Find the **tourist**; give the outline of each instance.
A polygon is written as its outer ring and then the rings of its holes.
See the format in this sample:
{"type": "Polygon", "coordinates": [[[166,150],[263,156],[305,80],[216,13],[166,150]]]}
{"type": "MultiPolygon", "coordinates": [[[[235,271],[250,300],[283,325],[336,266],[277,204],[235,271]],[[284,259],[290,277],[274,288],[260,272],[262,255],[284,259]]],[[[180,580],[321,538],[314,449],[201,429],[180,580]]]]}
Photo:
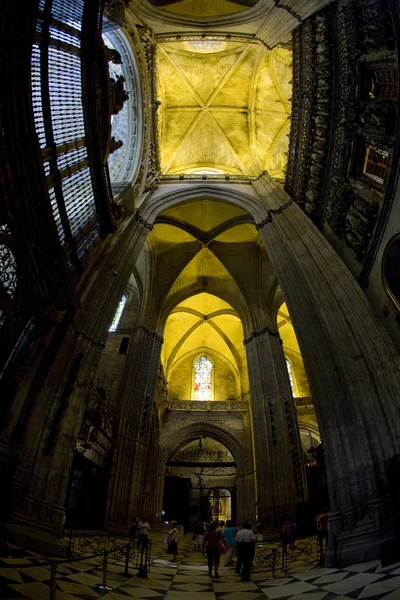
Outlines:
{"type": "Polygon", "coordinates": [[[221,535],[219,531],[217,531],[217,523],[212,523],[209,528],[208,532],[204,535],[202,549],[203,555],[206,548],[209,576],[212,577],[212,568],[214,564],[215,576],[217,578],[219,578],[218,570],[220,561],[220,554],[218,546],[219,540],[221,539],[221,535]]]}
{"type": "Polygon", "coordinates": [[[202,521],[200,521],[194,525],[193,542],[194,540],[194,550],[197,551],[195,550],[201,551],[203,541],[204,531],[204,525],[202,521]]]}
{"type": "Polygon", "coordinates": [[[296,536],[297,526],[296,522],[295,517],[294,515],[290,521],[289,521],[288,525],[290,533],[289,534],[289,549],[294,549],[295,542],[296,536]]]}
{"type": "Polygon", "coordinates": [[[141,547],[141,546],[146,547],[148,542],[148,537],[150,530],[150,526],[146,519],[147,518],[142,517],[139,522],[138,527],[139,533],[138,542],[138,546],[141,547]]]}
{"type": "Polygon", "coordinates": [[[178,543],[177,534],[178,532],[176,527],[178,522],[172,520],[170,524],[171,528],[168,533],[167,542],[168,547],[167,550],[167,554],[173,556],[171,562],[177,562],[178,546],[177,541],[178,543]]]}
{"type": "Polygon", "coordinates": [[[323,551],[323,542],[325,539],[325,550],[328,543],[328,522],[329,516],[327,507],[324,507],[323,514],[319,517],[318,524],[318,528],[317,526],[318,532],[319,543],[321,555],[323,551]]]}
{"type": "Polygon", "coordinates": [[[285,520],[280,532],[280,538],[283,546],[283,550],[286,551],[288,543],[289,543],[291,534],[288,520],[285,520]]]}
{"type": "Polygon", "coordinates": [[[130,544],[133,548],[137,529],[138,527],[138,522],[137,517],[134,517],[131,521],[131,525],[129,531],[130,544]]]}
{"type": "Polygon", "coordinates": [[[251,523],[247,521],[243,524],[243,528],[236,534],[237,552],[237,564],[235,572],[239,574],[241,572],[241,581],[250,581],[250,573],[255,553],[255,548],[256,538],[254,532],[253,533],[251,523]],[[243,564],[242,573],[241,570],[243,564]]]}
{"type": "Polygon", "coordinates": [[[224,532],[225,541],[228,546],[228,549],[226,555],[224,566],[231,566],[233,562],[233,555],[236,548],[236,535],[238,532],[238,528],[234,524],[233,520],[227,520],[227,526],[224,532]]]}

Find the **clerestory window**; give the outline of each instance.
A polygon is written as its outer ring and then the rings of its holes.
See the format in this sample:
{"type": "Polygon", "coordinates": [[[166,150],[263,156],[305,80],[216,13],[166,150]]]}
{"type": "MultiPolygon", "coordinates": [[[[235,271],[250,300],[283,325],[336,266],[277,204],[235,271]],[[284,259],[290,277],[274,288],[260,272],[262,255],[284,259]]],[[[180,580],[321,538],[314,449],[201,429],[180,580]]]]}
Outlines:
{"type": "Polygon", "coordinates": [[[194,371],[193,386],[193,400],[202,401],[207,401],[212,400],[212,378],[213,364],[207,356],[203,355],[196,359],[193,367],[194,371]]]}
{"type": "Polygon", "coordinates": [[[122,316],[127,300],[126,296],[124,295],[123,295],[120,301],[112,322],[108,332],[112,332],[116,331],[121,320],[122,316]]]}

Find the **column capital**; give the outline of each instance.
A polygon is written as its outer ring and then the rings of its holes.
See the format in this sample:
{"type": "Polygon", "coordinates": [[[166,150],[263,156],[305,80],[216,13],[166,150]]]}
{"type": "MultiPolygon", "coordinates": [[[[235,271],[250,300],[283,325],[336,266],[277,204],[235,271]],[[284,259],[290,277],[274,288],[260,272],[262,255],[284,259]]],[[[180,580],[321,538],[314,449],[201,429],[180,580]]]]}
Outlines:
{"type": "Polygon", "coordinates": [[[142,331],[148,335],[148,336],[153,338],[157,341],[163,344],[164,340],[165,339],[161,336],[156,333],[158,332],[153,331],[142,325],[140,325],[134,329],[133,332],[142,331]]]}
{"type": "Polygon", "coordinates": [[[256,224],[256,229],[259,230],[265,226],[263,225],[265,225],[272,222],[272,216],[278,214],[280,214],[285,210],[292,204],[293,200],[290,198],[287,202],[283,204],[277,209],[269,209],[267,212],[267,217],[261,221],[262,222],[256,224]]]}
{"type": "Polygon", "coordinates": [[[140,215],[139,210],[137,207],[134,212],[134,216],[136,221],[143,225],[144,228],[147,228],[150,232],[153,228],[153,225],[149,223],[140,215]]]}
{"type": "Polygon", "coordinates": [[[262,336],[266,334],[269,334],[270,336],[279,338],[279,339],[282,344],[282,341],[279,335],[279,333],[280,332],[271,330],[267,325],[266,327],[261,330],[256,332],[254,330],[249,337],[243,340],[243,344],[246,345],[256,338],[262,336]]]}

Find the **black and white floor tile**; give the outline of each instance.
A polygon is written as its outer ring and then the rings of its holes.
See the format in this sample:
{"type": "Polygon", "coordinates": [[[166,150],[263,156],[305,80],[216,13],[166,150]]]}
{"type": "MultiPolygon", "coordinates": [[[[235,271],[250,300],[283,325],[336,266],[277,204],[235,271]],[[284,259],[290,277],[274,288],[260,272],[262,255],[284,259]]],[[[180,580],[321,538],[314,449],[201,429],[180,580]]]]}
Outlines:
{"type": "MultiPolygon", "coordinates": [[[[356,564],[344,569],[322,568],[299,564],[299,572],[286,575],[279,573],[277,578],[273,579],[270,571],[253,573],[251,582],[241,582],[232,567],[220,567],[220,579],[209,578],[205,558],[199,553],[193,551],[190,536],[185,536],[180,544],[180,555],[177,563],[171,563],[165,554],[161,535],[153,543],[155,557],[147,579],[139,578],[134,571],[129,579],[122,576],[123,562],[109,565],[107,584],[111,590],[101,590],[98,585],[102,583],[102,570],[96,559],[83,559],[58,565],[57,578],[56,600],[95,600],[99,598],[106,600],[150,599],[159,600],[352,600],[356,599],[377,600],[400,600],[400,563],[383,568],[378,561],[356,564]]],[[[0,558],[0,600],[47,600],[50,596],[50,567],[48,560],[37,554],[20,549],[19,553],[13,552],[0,558]]]]}

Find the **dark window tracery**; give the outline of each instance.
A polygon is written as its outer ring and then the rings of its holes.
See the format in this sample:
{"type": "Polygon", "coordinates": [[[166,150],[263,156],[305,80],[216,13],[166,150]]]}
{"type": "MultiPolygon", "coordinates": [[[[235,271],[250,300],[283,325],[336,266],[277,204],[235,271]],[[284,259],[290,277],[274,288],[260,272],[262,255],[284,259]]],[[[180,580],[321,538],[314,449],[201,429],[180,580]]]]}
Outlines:
{"type": "Polygon", "coordinates": [[[5,290],[11,299],[14,297],[17,287],[18,282],[17,273],[17,265],[16,260],[12,252],[9,247],[4,244],[0,244],[0,276],[1,282],[5,290]]]}
{"type": "Polygon", "coordinates": [[[36,25],[36,40],[32,47],[31,64],[31,79],[32,97],[35,125],[39,143],[42,150],[43,164],[47,179],[50,203],[60,243],[65,247],[69,266],[73,267],[97,238],[100,233],[92,176],[86,140],[87,134],[85,124],[83,100],[83,79],[81,45],[82,22],[85,4],[84,0],[42,0],[39,4],[39,10],[36,25]]]}

